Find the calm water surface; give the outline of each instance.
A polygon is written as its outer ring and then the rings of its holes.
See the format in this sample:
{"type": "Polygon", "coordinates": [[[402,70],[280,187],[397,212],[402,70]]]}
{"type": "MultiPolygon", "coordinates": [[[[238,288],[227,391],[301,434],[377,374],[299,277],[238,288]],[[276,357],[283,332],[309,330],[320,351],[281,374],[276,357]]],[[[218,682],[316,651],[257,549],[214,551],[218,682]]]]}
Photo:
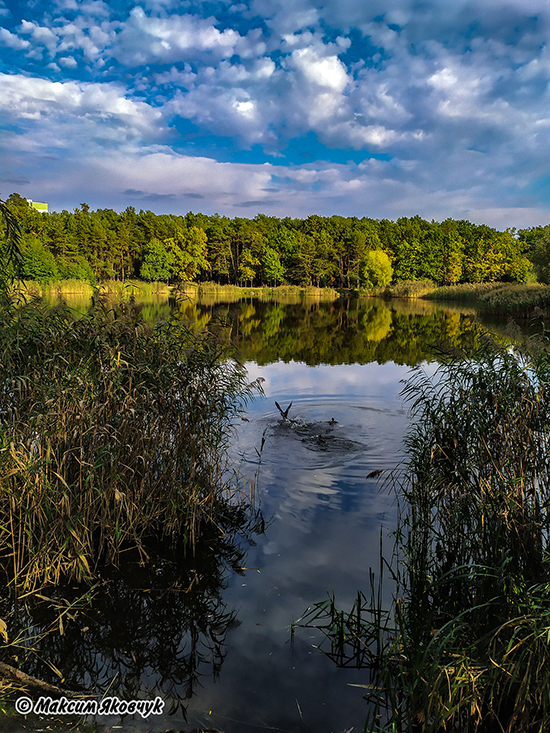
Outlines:
{"type": "MultiPolygon", "coordinates": [[[[252,380],[262,376],[265,396],[256,398],[235,433],[231,455],[245,477],[256,478],[256,494],[268,526],[263,534],[252,534],[253,546],[225,547],[222,562],[219,548],[189,562],[187,573],[174,579],[161,559],[147,579],[137,574],[115,582],[99,596],[85,626],[66,633],[43,652],[76,685],[105,689],[121,696],[164,697],[169,714],[143,721],[136,718],[96,718],[103,726],[120,725],[124,731],[184,730],[194,726],[213,727],[231,733],[271,730],[324,733],[362,730],[367,707],[358,686],[367,680],[364,670],[338,668],[319,650],[320,632],[299,628],[291,645],[290,625],[310,606],[334,592],[339,606],[350,608],[358,590],[367,590],[369,567],[378,568],[381,527],[389,554],[396,512],[393,496],[368,476],[371,471],[396,467],[402,456],[401,442],[407,426],[407,411],[399,395],[412,365],[430,359],[429,345],[444,341],[458,347],[472,337],[472,319],[458,311],[444,311],[429,303],[401,303],[397,307],[373,301],[304,302],[297,298],[285,302],[183,303],[181,309],[190,322],[207,326],[223,316],[226,338],[235,344],[252,380]],[[283,421],[274,401],[284,409],[292,402],[288,421],[283,421]]],[[[148,304],[150,318],[162,317],[163,304],[148,304]]],[[[33,623],[46,624],[37,610],[33,623]]],[[[39,666],[29,672],[45,673],[39,666]]]]}

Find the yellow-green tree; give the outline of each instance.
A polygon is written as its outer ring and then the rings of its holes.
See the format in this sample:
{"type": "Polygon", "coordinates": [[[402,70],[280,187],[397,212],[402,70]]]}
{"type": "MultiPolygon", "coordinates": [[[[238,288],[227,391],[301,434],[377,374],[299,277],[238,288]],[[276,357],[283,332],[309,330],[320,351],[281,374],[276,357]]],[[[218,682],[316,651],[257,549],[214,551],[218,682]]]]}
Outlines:
{"type": "Polygon", "coordinates": [[[193,281],[201,271],[209,269],[210,265],[206,257],[207,249],[207,237],[203,229],[193,225],[189,230],[178,229],[173,237],[165,240],[165,245],[171,259],[171,268],[172,276],[180,281],[193,281]]]}
{"type": "Polygon", "coordinates": [[[385,286],[391,282],[393,274],[393,270],[390,259],[387,253],[382,250],[373,250],[366,253],[363,262],[362,272],[363,278],[363,282],[366,287],[372,287],[385,286]]]}
{"type": "Polygon", "coordinates": [[[239,267],[239,280],[242,282],[247,282],[252,283],[256,276],[256,269],[260,264],[260,260],[256,257],[254,255],[250,249],[245,249],[241,255],[239,267]]]}

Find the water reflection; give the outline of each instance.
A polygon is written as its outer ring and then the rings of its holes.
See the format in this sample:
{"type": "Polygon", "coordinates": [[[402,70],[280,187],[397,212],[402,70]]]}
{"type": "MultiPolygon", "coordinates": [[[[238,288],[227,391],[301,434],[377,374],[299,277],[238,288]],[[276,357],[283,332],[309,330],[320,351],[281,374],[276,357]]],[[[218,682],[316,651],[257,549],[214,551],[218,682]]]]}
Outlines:
{"type": "Polygon", "coordinates": [[[279,361],[300,361],[310,365],[326,364],[381,363],[392,362],[411,366],[433,355],[433,346],[447,344],[453,348],[461,348],[473,340],[475,328],[471,314],[439,308],[426,301],[385,301],[374,299],[344,299],[328,302],[302,300],[298,302],[285,303],[255,299],[244,299],[234,303],[203,304],[199,302],[183,301],[178,306],[191,323],[212,324],[221,321],[227,324],[223,337],[236,346],[241,359],[263,364],[279,361]]]}
{"type": "MultiPolygon", "coordinates": [[[[114,695],[122,699],[154,699],[158,694],[166,701],[171,713],[178,711],[181,718],[185,718],[187,705],[205,675],[214,679],[219,676],[226,653],[226,636],[239,624],[236,611],[223,598],[228,574],[242,573],[247,543],[217,533],[199,543],[195,556],[175,561],[167,558],[159,551],[145,567],[129,560],[119,571],[105,575],[89,601],[78,598],[83,589],[59,589],[49,595],[46,590],[22,603],[6,597],[0,604],[0,615],[7,622],[11,639],[19,636],[24,640],[14,659],[5,656],[4,661],[20,666],[30,675],[54,684],[69,690],[114,695]]],[[[261,523],[249,526],[248,544],[262,527],[261,523]]]]}
{"type": "MultiPolygon", "coordinates": [[[[215,327],[226,341],[235,344],[252,380],[262,375],[267,396],[254,402],[244,422],[237,426],[232,455],[248,478],[259,469],[258,487],[264,516],[272,520],[265,533],[254,536],[255,544],[215,535],[202,545],[198,556],[171,563],[160,553],[146,570],[130,563],[104,583],[93,602],[71,620],[64,616],[63,634],[50,634],[33,654],[20,651],[18,664],[31,674],[59,684],[54,668],[63,673],[64,687],[109,692],[122,698],[163,696],[172,714],[156,720],[124,719],[123,730],[156,732],[193,726],[216,727],[230,733],[271,729],[325,733],[362,728],[366,709],[357,686],[365,682],[362,671],[337,669],[316,649],[321,637],[312,630],[299,636],[290,648],[290,622],[333,589],[342,608],[351,606],[358,590],[366,587],[369,566],[377,566],[382,525],[386,534],[395,524],[393,499],[368,474],[396,466],[407,419],[399,395],[408,367],[432,356],[434,344],[462,347],[474,337],[474,325],[469,314],[439,308],[428,302],[403,301],[390,304],[370,299],[323,302],[292,298],[287,303],[249,299],[226,303],[183,300],[177,304],[192,328],[215,327]],[[291,402],[291,425],[282,422],[275,400],[285,408],[291,402]]],[[[0,617],[9,621],[10,637],[28,627],[28,636],[58,622],[59,613],[46,602],[34,601],[26,611],[6,600],[0,610],[0,617]]],[[[143,315],[153,322],[169,315],[168,302],[144,302],[143,315]]],[[[98,719],[106,727],[121,721],[98,719]]]]}

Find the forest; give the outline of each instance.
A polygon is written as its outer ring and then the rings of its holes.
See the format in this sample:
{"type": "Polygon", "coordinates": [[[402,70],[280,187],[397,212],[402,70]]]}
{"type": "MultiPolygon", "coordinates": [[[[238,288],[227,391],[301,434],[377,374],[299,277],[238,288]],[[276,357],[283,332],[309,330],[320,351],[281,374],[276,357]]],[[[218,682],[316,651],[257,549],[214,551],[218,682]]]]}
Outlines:
{"type": "Polygon", "coordinates": [[[427,279],[440,284],[491,282],[495,281],[522,282],[530,280],[549,281],[550,226],[522,230],[508,229],[504,231],[463,220],[427,221],[417,216],[397,220],[313,215],[305,219],[279,218],[260,214],[251,219],[188,212],[185,216],[152,213],[128,207],[120,213],[110,209],[91,210],[84,202],[76,210],[47,213],[37,212],[20,194],[12,193],[5,202],[22,228],[22,277],[44,283],[73,278],[90,281],[137,279],[173,283],[184,281],[212,281],[222,284],[275,286],[282,283],[347,288],[370,287],[387,284],[391,281],[427,279]]]}

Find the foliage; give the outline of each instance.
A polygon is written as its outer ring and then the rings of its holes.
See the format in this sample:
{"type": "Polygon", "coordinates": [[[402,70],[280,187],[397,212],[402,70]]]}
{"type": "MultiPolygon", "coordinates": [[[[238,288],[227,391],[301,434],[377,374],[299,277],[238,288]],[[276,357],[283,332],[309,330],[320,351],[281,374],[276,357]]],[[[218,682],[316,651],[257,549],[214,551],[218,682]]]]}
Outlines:
{"type": "Polygon", "coordinates": [[[539,281],[546,284],[550,284],[550,225],[533,228],[529,230],[524,230],[519,233],[520,240],[524,243],[532,261],[534,270],[539,281]]]}
{"type": "Polygon", "coordinates": [[[145,247],[143,260],[140,271],[140,276],[147,281],[154,281],[161,280],[168,281],[171,273],[171,258],[164,244],[154,237],[145,247]]]}
{"type": "Polygon", "coordinates": [[[178,231],[175,237],[164,241],[170,256],[170,275],[181,281],[193,281],[201,270],[207,270],[210,266],[206,258],[207,236],[203,230],[193,225],[187,232],[178,231]]]}
{"type": "Polygon", "coordinates": [[[0,232],[5,236],[0,237],[0,289],[5,288],[9,282],[21,274],[22,257],[21,250],[21,228],[15,215],[6,202],[0,201],[0,222],[4,225],[0,232]]]}
{"type": "Polygon", "coordinates": [[[280,260],[279,255],[276,250],[270,247],[266,247],[264,254],[264,269],[266,280],[271,283],[280,283],[283,281],[285,272],[280,260]]]}
{"type": "Polygon", "coordinates": [[[428,280],[438,283],[451,284],[463,281],[524,281],[531,277],[532,259],[542,279],[545,264],[544,228],[516,233],[513,229],[501,232],[491,227],[448,219],[440,223],[426,221],[418,216],[400,218],[395,222],[366,218],[312,215],[303,220],[259,215],[252,220],[190,213],[184,216],[156,215],[150,211],[136,211],[131,207],[120,213],[107,209],[93,211],[85,204],[74,210],[42,214],[31,207],[17,194],[12,194],[4,205],[13,221],[41,244],[34,254],[38,261],[44,258],[43,252],[52,253],[60,278],[74,277],[84,261],[90,270],[82,275],[91,282],[90,271],[96,280],[138,278],[171,282],[212,278],[222,284],[243,282],[255,286],[286,281],[292,284],[337,287],[359,287],[363,279],[365,262],[371,260],[371,252],[384,251],[389,257],[394,279],[411,281],[428,280]]]}
{"type": "Polygon", "coordinates": [[[388,285],[392,281],[393,270],[389,256],[382,250],[373,250],[366,253],[362,265],[362,279],[365,286],[370,288],[388,285]]]}
{"type": "Polygon", "coordinates": [[[36,236],[32,235],[24,234],[21,239],[21,274],[23,279],[32,280],[41,283],[46,283],[59,279],[59,275],[54,257],[50,251],[46,250],[36,236]]]}

